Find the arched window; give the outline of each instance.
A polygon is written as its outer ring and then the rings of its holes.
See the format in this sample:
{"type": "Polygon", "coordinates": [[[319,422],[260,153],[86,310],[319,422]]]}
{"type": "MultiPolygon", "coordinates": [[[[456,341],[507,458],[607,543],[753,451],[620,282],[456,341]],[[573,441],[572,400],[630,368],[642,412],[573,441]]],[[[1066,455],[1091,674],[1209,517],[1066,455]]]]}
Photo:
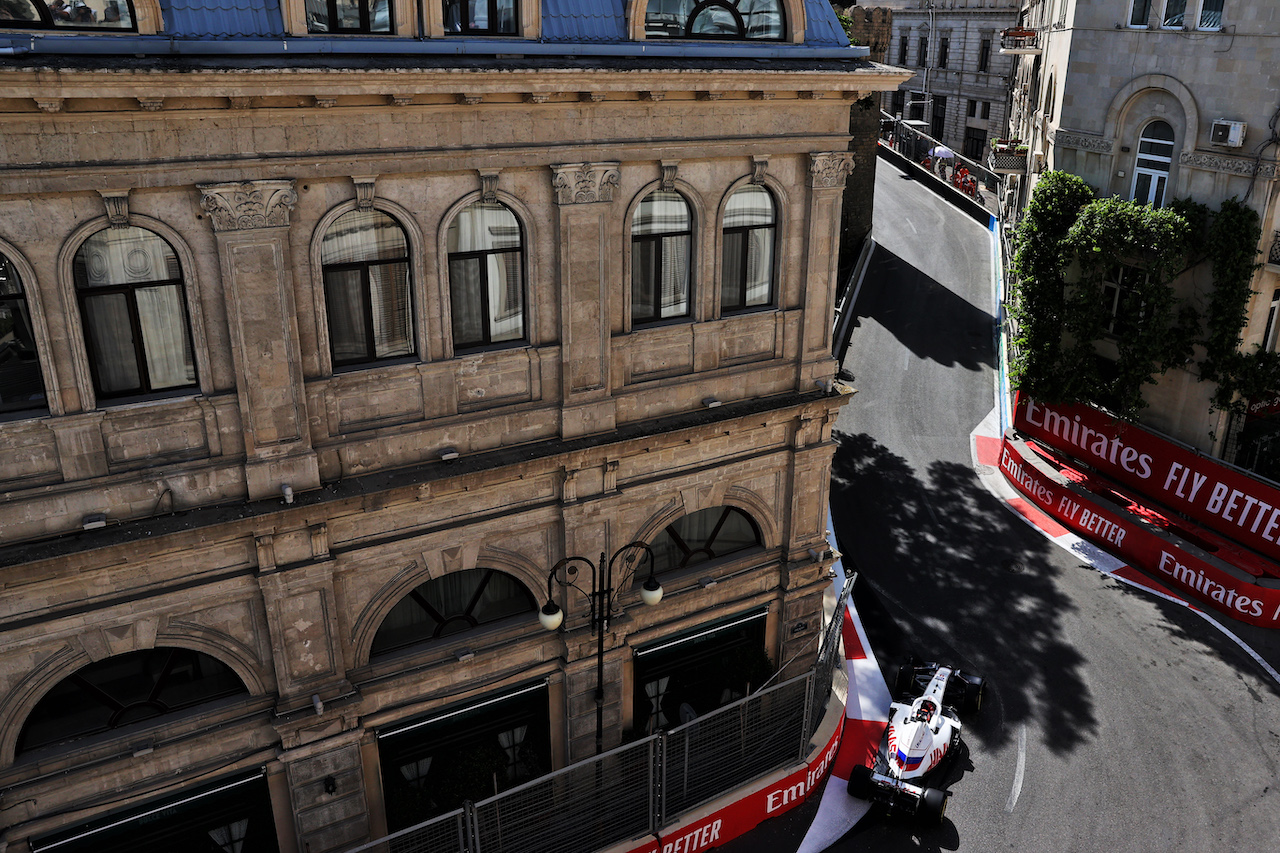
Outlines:
{"type": "Polygon", "coordinates": [[[692,219],[688,203],[679,193],[668,191],[654,191],[643,200],[634,214],[631,231],[631,288],[632,322],[637,324],[690,315],[690,282],[692,219]]]}
{"type": "Polygon", "coordinates": [[[25,723],[18,740],[17,753],[108,731],[192,708],[216,699],[248,693],[246,686],[229,667],[209,655],[187,649],[162,647],[123,654],[89,664],[59,683],[37,703],[25,723]]]}
{"type": "Polygon", "coordinates": [[[1140,138],[1134,173],[1132,199],[1141,204],[1149,204],[1156,208],[1162,207],[1174,148],[1174,131],[1168,123],[1162,120],[1155,120],[1145,127],[1140,138]]]}
{"type": "Polygon", "coordinates": [[[42,376],[38,360],[31,318],[20,277],[12,264],[4,255],[0,254],[0,412],[41,409],[47,405],[42,376]]]}
{"type": "Polygon", "coordinates": [[[526,338],[523,235],[521,225],[512,211],[504,205],[494,202],[477,202],[460,211],[450,225],[447,234],[448,271],[451,305],[453,344],[455,350],[520,341],[526,338]]]}
{"type": "Polygon", "coordinates": [[[762,539],[757,525],[747,514],[734,507],[720,506],[698,511],[684,516],[667,526],[651,545],[655,556],[655,572],[660,575],[664,571],[683,568],[699,563],[720,558],[733,553],[762,545],[762,539]]]}
{"type": "Polygon", "coordinates": [[[392,33],[391,0],[306,0],[308,33],[392,33]]]}
{"type": "Polygon", "coordinates": [[[110,227],[94,233],[81,245],[74,258],[73,271],[94,387],[99,397],[108,398],[196,387],[197,380],[182,272],[173,248],[157,234],[137,226],[110,227]]]}
{"type": "Polygon", "coordinates": [[[774,249],[776,228],[773,198],[767,190],[757,185],[748,185],[734,192],[726,206],[724,218],[721,306],[723,313],[772,304],[774,299],[774,249]]]}
{"type": "Polygon", "coordinates": [[[352,365],[408,356],[414,354],[413,331],[413,313],[408,260],[408,243],[404,230],[393,218],[377,209],[358,209],[342,214],[327,229],[320,245],[331,353],[334,366],[352,365]]]}
{"type": "Polygon", "coordinates": [[[781,40],[785,34],[785,19],[781,0],[648,0],[645,17],[646,38],[706,38],[740,40],[751,39],[781,40]]]}
{"type": "Polygon", "coordinates": [[[450,573],[419,585],[394,606],[376,631],[370,655],[377,656],[423,642],[463,632],[519,614],[532,613],[537,609],[534,597],[522,583],[508,574],[492,569],[477,568],[450,573]]]}

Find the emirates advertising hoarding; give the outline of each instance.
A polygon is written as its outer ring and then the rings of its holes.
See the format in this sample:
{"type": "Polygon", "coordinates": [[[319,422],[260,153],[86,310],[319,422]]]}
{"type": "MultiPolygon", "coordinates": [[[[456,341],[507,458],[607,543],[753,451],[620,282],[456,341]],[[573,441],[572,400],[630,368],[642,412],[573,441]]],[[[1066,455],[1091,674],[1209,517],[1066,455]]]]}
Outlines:
{"type": "Polygon", "coordinates": [[[1235,576],[1184,550],[1128,517],[1096,504],[1053,479],[1025,458],[1014,443],[1005,437],[1001,447],[1000,468],[1005,477],[1037,506],[1072,531],[1129,561],[1132,565],[1153,573],[1171,586],[1185,591],[1198,600],[1238,620],[1262,627],[1280,627],[1280,589],[1265,588],[1235,576]]]}
{"type": "Polygon", "coordinates": [[[1169,442],[1135,425],[1117,421],[1096,409],[1076,405],[1046,405],[1020,395],[1015,409],[1014,427],[1023,434],[1076,459],[1087,463],[1098,471],[1165,506],[1182,513],[1217,532],[1276,561],[1280,561],[1280,490],[1247,476],[1214,460],[1169,442]]]}

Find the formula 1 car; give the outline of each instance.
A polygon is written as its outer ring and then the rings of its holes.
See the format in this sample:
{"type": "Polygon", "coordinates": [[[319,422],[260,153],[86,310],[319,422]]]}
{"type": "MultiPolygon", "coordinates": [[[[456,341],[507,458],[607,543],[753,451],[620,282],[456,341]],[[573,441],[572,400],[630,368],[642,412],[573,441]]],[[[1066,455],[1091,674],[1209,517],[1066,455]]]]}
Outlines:
{"type": "Polygon", "coordinates": [[[889,720],[873,767],[854,766],[848,784],[848,794],[861,799],[885,804],[891,813],[907,813],[931,822],[941,822],[949,792],[936,784],[947,775],[946,770],[959,745],[962,726],[957,707],[968,714],[977,712],[981,705],[984,689],[983,678],[931,662],[922,664],[912,661],[899,669],[895,681],[895,693],[902,701],[891,702],[889,720]]]}

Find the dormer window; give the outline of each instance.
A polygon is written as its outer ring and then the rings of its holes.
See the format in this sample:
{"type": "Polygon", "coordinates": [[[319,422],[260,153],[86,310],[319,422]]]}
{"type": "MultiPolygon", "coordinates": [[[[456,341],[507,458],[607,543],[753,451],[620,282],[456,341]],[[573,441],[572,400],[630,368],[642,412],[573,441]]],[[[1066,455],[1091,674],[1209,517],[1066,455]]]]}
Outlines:
{"type": "Polygon", "coordinates": [[[323,33],[356,34],[363,33],[391,33],[393,25],[389,0],[306,0],[306,16],[308,33],[323,33]]]}
{"type": "Polygon", "coordinates": [[[648,38],[682,38],[744,40],[752,39],[781,40],[785,35],[785,20],[781,0],[649,0],[645,17],[645,33],[648,38]]]}
{"type": "Polygon", "coordinates": [[[16,27],[42,29],[64,28],[71,29],[100,29],[132,31],[136,29],[134,12],[129,0],[48,0],[0,0],[0,28],[16,27]]]}
{"type": "Polygon", "coordinates": [[[444,0],[444,27],[446,34],[483,35],[518,35],[517,0],[444,0]]]}

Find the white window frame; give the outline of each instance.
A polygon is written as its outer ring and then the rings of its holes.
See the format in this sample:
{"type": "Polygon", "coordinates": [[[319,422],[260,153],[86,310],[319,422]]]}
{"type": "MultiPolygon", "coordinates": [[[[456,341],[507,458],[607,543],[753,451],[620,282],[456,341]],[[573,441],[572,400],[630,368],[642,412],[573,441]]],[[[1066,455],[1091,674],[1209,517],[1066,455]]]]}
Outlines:
{"type": "Polygon", "coordinates": [[[1167,192],[1176,145],[1176,139],[1171,141],[1152,139],[1152,141],[1170,146],[1170,156],[1142,153],[1142,142],[1147,139],[1146,131],[1155,121],[1149,121],[1144,125],[1143,132],[1139,134],[1138,144],[1135,159],[1134,174],[1129,193],[1130,199],[1141,204],[1149,204],[1156,209],[1163,208],[1167,192]],[[1141,177],[1151,177],[1152,184],[1146,199],[1139,199],[1136,194],[1141,177]],[[1137,166],[1137,161],[1141,159],[1154,160],[1167,163],[1168,167],[1162,171],[1148,167],[1137,166]],[[1159,193],[1154,191],[1159,186],[1159,193]]]}
{"type": "Polygon", "coordinates": [[[1149,24],[1145,22],[1150,20],[1151,12],[1152,0],[1130,0],[1129,8],[1126,18],[1126,27],[1133,29],[1149,29],[1149,24]],[[1134,14],[1139,4],[1146,6],[1146,16],[1143,23],[1139,24],[1133,23],[1134,14]]]}

